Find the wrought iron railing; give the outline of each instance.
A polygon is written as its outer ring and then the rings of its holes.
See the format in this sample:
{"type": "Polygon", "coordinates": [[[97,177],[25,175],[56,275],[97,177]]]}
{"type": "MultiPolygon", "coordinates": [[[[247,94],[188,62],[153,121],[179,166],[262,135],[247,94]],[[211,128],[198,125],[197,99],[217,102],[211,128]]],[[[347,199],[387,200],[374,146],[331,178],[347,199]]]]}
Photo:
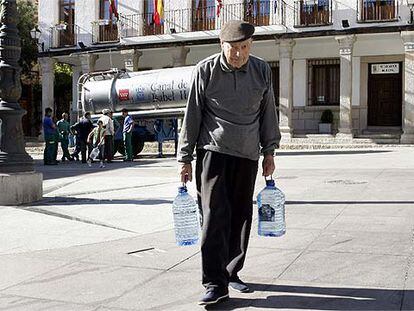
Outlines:
{"type": "Polygon", "coordinates": [[[115,42],[119,40],[119,38],[118,25],[116,21],[108,20],[100,20],[92,22],[92,42],[96,44],[96,43],[115,42]]]}
{"type": "Polygon", "coordinates": [[[286,3],[282,0],[264,0],[262,1],[241,3],[233,4],[224,4],[219,11],[216,6],[200,7],[189,9],[166,10],[164,13],[164,21],[160,26],[154,22],[153,13],[142,14],[124,15],[120,15],[121,37],[130,37],[172,33],[215,30],[220,28],[227,21],[233,19],[243,19],[257,26],[280,25],[286,25],[286,3]]]}
{"type": "Polygon", "coordinates": [[[367,22],[390,21],[397,20],[399,13],[399,6],[398,1],[394,0],[359,0],[357,7],[357,14],[359,22],[367,22]]]}
{"type": "Polygon", "coordinates": [[[72,24],[61,23],[63,24],[58,24],[52,27],[51,28],[50,44],[50,48],[58,48],[76,46],[77,42],[77,38],[79,33],[79,26],[72,24]]]}
{"type": "Polygon", "coordinates": [[[295,19],[294,23],[296,27],[301,26],[320,26],[332,24],[332,0],[316,0],[306,1],[300,0],[302,1],[295,1],[294,6],[295,15],[295,19]]]}

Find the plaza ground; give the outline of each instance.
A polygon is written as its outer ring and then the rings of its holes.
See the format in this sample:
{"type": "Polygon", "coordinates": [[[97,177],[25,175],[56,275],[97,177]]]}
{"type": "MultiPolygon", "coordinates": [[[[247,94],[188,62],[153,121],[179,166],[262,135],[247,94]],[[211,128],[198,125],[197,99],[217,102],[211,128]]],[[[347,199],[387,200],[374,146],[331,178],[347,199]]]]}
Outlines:
{"type": "MultiPolygon", "coordinates": [[[[156,159],[154,154],[145,154],[132,163],[115,162],[100,170],[97,164],[91,168],[76,162],[45,167],[36,154],[36,169],[44,174],[44,200],[28,206],[0,207],[0,310],[203,310],[196,304],[202,293],[199,246],[179,247],[175,245],[172,224],[171,204],[179,185],[175,158],[156,159]]],[[[287,150],[279,152],[276,161],[276,182],[286,195],[287,234],[280,238],[263,238],[257,236],[256,212],[246,264],[240,275],[253,289],[252,293],[242,294],[230,292],[231,300],[210,309],[224,310],[414,310],[414,147],[374,148],[313,151],[287,150]]],[[[264,185],[263,177],[257,176],[256,195],[264,185]]],[[[193,183],[189,184],[190,194],[195,195],[195,187],[193,183]]]]}

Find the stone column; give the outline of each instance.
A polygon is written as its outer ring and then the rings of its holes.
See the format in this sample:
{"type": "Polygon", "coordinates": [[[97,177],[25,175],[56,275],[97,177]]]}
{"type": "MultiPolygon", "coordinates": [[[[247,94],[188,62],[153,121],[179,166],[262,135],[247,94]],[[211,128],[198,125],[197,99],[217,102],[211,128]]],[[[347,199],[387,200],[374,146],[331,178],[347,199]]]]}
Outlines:
{"type": "Polygon", "coordinates": [[[95,54],[83,54],[79,56],[80,58],[82,73],[86,73],[95,71],[96,60],[97,61],[99,57],[99,55],[95,54]]]}
{"type": "Polygon", "coordinates": [[[73,124],[78,121],[79,116],[78,115],[78,99],[79,101],[78,94],[78,80],[82,73],[81,70],[82,70],[80,66],[73,66],[72,69],[73,73],[72,80],[72,102],[70,114],[70,123],[73,124]]]}
{"type": "MultiPolygon", "coordinates": [[[[45,57],[43,58],[39,58],[39,62],[41,71],[42,91],[42,107],[41,112],[43,117],[45,110],[45,108],[49,107],[54,109],[54,82],[55,78],[54,73],[54,66],[55,60],[49,57],[45,57]]],[[[40,130],[41,132],[39,136],[39,141],[43,141],[44,137],[43,136],[43,128],[41,125],[40,130]]]]}
{"type": "Polygon", "coordinates": [[[33,159],[25,152],[25,145],[21,119],[25,112],[20,106],[18,102],[21,95],[20,73],[21,69],[18,63],[21,53],[20,39],[16,25],[18,20],[16,0],[0,0],[0,7],[0,82],[0,205],[15,205],[33,202],[42,199],[42,174],[34,172],[33,163],[33,159]]]}
{"type": "Polygon", "coordinates": [[[340,62],[340,105],[339,126],[338,130],[339,132],[336,137],[341,138],[352,138],[353,135],[352,130],[352,105],[351,101],[352,97],[352,57],[353,45],[357,38],[353,35],[348,36],[338,36],[334,38],[338,41],[339,46],[340,62]]]}
{"type": "Polygon", "coordinates": [[[186,65],[186,61],[187,55],[190,51],[190,48],[182,46],[180,47],[172,48],[170,49],[171,53],[172,61],[172,66],[175,67],[185,66],[186,65]]]}
{"type": "Polygon", "coordinates": [[[143,54],[143,53],[137,50],[133,49],[129,50],[121,50],[121,55],[123,58],[125,66],[125,71],[130,72],[138,71],[139,59],[143,54]]]}
{"type": "Polygon", "coordinates": [[[293,68],[292,53],[295,41],[290,39],[288,40],[281,40],[279,43],[279,60],[280,90],[280,98],[279,102],[280,117],[279,122],[280,130],[282,135],[282,139],[290,139],[293,133],[292,122],[293,100],[293,68]]]}
{"type": "Polygon", "coordinates": [[[414,144],[414,95],[413,91],[414,87],[414,31],[402,31],[401,35],[404,45],[405,54],[404,71],[404,94],[402,112],[402,134],[400,142],[403,144],[414,144]]]}

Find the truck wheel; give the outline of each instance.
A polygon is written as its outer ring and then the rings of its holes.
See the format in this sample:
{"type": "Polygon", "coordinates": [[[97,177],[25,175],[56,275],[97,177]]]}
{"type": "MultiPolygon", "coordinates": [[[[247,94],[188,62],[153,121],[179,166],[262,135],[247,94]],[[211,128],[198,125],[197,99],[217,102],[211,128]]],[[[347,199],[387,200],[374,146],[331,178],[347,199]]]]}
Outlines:
{"type": "Polygon", "coordinates": [[[124,155],[125,154],[123,141],[121,140],[115,140],[114,143],[114,154],[115,156],[116,152],[118,152],[122,155],[124,155]]]}
{"type": "Polygon", "coordinates": [[[134,157],[138,155],[143,150],[144,146],[144,141],[142,139],[138,138],[134,139],[133,137],[132,142],[133,153],[134,157]]]}

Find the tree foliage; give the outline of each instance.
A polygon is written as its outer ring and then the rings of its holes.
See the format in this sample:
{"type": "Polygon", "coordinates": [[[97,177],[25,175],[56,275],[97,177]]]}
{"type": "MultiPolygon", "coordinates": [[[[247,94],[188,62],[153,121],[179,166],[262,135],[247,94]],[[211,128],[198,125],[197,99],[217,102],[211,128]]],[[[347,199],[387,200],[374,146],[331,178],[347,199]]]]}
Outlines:
{"type": "Polygon", "coordinates": [[[37,6],[30,1],[26,0],[17,0],[17,11],[19,18],[17,26],[21,40],[21,58],[19,63],[22,68],[23,79],[31,76],[31,72],[33,68],[37,62],[37,57],[38,51],[36,42],[31,38],[30,31],[36,26],[37,20],[37,6]]]}

